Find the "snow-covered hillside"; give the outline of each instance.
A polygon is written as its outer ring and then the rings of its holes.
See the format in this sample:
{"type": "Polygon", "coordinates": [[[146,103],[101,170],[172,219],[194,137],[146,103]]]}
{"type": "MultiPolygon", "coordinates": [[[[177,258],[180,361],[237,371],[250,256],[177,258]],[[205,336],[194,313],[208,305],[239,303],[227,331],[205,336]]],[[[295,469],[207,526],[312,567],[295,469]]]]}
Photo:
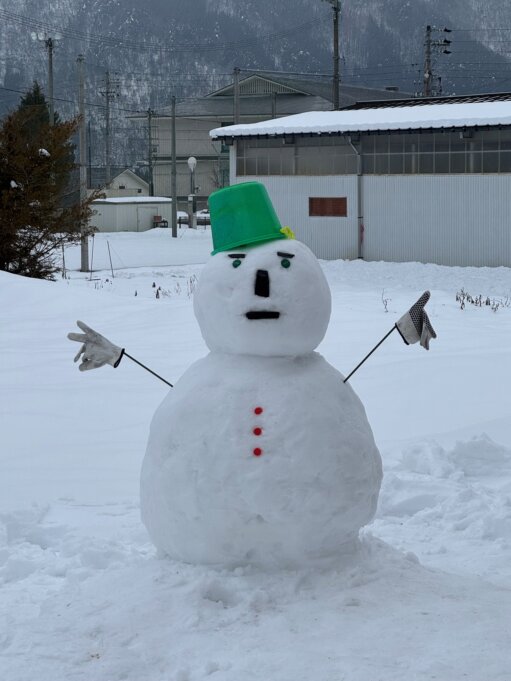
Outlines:
{"type": "Polygon", "coordinates": [[[76,679],[82,681],[197,681],[211,678],[220,681],[424,681],[429,680],[508,681],[511,659],[509,650],[511,594],[511,334],[511,269],[444,268],[433,265],[331,261],[322,264],[333,295],[333,316],[320,350],[329,362],[347,374],[427,287],[433,293],[427,309],[438,336],[427,353],[417,345],[408,347],[394,333],[350,381],[365,405],[384,464],[384,481],[376,519],[364,532],[361,548],[330,569],[263,572],[245,567],[226,572],[159,559],[139,519],[139,472],[152,415],[169,388],[126,359],[118,367],[80,373],[72,361],[76,348],[65,336],[82,319],[173,383],[206,349],[192,311],[192,292],[211,247],[209,231],[184,230],[173,240],[168,231],[95,236],[95,264],[102,269],[91,276],[78,273],[79,251],[66,251],[69,279],[46,283],[0,273],[0,433],[0,678],[4,681],[76,679]],[[499,302],[498,310],[456,302],[460,289],[499,302]],[[110,272],[106,240],[110,243],[115,276],[110,272]]]}
{"type": "MultiPolygon", "coordinates": [[[[137,149],[138,157],[126,159],[126,144],[112,144],[117,163],[132,163],[143,154],[142,132],[130,130],[125,118],[132,111],[169,106],[172,93],[179,98],[204,95],[232,81],[233,68],[329,74],[332,68],[332,11],[328,3],[305,0],[284,0],[277,5],[273,0],[196,0],[192,3],[151,0],[143,4],[129,0],[0,0],[0,84],[3,88],[0,111],[18,104],[20,90],[25,92],[36,78],[47,89],[47,57],[43,42],[31,35],[56,38],[54,60],[56,109],[66,117],[77,113],[77,80],[76,59],[80,53],[85,56],[87,116],[92,118],[94,163],[104,162],[101,137],[104,115],[105,71],[109,70],[114,88],[111,110],[114,140],[132,136],[130,148],[137,149]]],[[[424,38],[426,25],[453,30],[449,35],[433,32],[434,41],[451,38],[450,56],[433,49],[433,72],[442,77],[444,94],[508,90],[510,5],[505,0],[457,2],[446,3],[439,0],[369,0],[364,3],[341,3],[340,41],[342,82],[381,88],[394,85],[409,93],[421,90],[424,59],[424,38]]]]}

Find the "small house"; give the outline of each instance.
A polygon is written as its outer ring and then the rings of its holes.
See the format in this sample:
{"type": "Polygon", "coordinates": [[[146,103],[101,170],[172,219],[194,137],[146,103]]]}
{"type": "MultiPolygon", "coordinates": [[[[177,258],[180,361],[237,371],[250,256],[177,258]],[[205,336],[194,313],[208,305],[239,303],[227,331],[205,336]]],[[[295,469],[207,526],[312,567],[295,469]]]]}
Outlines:
{"type": "Polygon", "coordinates": [[[113,177],[108,185],[106,183],[106,171],[105,167],[96,167],[89,169],[88,173],[89,191],[100,189],[105,194],[106,198],[110,198],[132,196],[149,196],[149,184],[139,175],[131,170],[126,168],[112,168],[113,177]]]}

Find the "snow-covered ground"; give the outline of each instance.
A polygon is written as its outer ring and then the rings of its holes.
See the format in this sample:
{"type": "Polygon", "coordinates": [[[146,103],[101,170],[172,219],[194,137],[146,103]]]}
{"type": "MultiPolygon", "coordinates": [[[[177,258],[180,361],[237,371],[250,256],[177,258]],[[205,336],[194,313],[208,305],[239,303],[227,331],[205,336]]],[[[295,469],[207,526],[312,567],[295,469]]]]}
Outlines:
{"type": "Polygon", "coordinates": [[[210,230],[185,230],[174,240],[168,230],[95,236],[93,276],[78,273],[79,249],[66,250],[69,279],[46,283],[0,273],[0,434],[0,681],[202,681],[423,681],[508,681],[511,677],[511,327],[511,269],[448,268],[431,265],[334,261],[322,263],[333,293],[333,318],[320,352],[343,373],[347,374],[427,287],[433,293],[427,309],[438,336],[428,353],[418,346],[406,347],[395,332],[350,381],[365,405],[384,462],[385,476],[376,520],[364,533],[360,550],[331,569],[265,573],[247,567],[225,572],[158,559],[138,516],[138,479],[151,416],[169,388],[126,359],[119,368],[80,373],[71,360],[78,347],[65,338],[80,318],[173,383],[206,349],[193,314],[191,297],[203,263],[211,249],[210,230]],[[462,288],[473,296],[481,294],[502,302],[497,310],[469,304],[462,311],[455,295],[462,288]],[[115,277],[109,271],[108,240],[115,277]]]}

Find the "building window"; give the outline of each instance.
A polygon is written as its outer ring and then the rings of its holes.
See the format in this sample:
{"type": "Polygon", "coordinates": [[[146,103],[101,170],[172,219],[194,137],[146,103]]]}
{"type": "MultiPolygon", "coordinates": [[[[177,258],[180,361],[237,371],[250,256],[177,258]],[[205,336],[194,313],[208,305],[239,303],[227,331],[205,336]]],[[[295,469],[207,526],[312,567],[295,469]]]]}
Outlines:
{"type": "Polygon", "coordinates": [[[309,216],[316,217],[347,217],[347,197],[330,197],[326,198],[316,197],[309,197],[309,216]]]}
{"type": "MultiPolygon", "coordinates": [[[[220,153],[223,154],[229,154],[230,146],[229,144],[222,140],[221,145],[220,153]]],[[[223,127],[230,126],[234,123],[232,121],[224,122],[221,122],[220,127],[223,127]]]]}
{"type": "Polygon", "coordinates": [[[311,175],[317,176],[326,175],[357,174],[357,155],[347,140],[342,137],[325,137],[297,138],[289,144],[284,138],[266,139],[238,140],[236,147],[236,164],[238,176],[258,175],[256,176],[311,175]]]}
{"type": "Polygon", "coordinates": [[[361,149],[364,174],[388,175],[401,174],[432,174],[499,173],[510,172],[509,155],[511,148],[511,129],[505,128],[498,130],[494,129],[478,131],[442,131],[404,134],[394,133],[361,136],[361,149]]]}
{"type": "MultiPolygon", "coordinates": [[[[361,134],[359,147],[364,175],[499,173],[511,173],[511,127],[508,128],[470,131],[438,131],[434,132],[361,134]]],[[[288,137],[237,140],[236,164],[238,176],[296,176],[357,175],[358,154],[346,137],[341,135],[296,136],[288,137]]]]}

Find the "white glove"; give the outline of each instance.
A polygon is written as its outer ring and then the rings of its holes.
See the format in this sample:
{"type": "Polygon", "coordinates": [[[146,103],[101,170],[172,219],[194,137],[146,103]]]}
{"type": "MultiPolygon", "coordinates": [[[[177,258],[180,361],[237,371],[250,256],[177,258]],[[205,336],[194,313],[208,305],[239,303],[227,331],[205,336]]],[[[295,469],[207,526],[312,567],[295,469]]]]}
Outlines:
{"type": "Polygon", "coordinates": [[[84,371],[97,368],[109,364],[115,368],[118,366],[124,354],[124,349],[117,346],[82,322],[77,320],[77,325],[85,333],[69,333],[67,337],[71,340],[83,343],[82,347],[75,357],[74,362],[78,362],[83,354],[82,360],[79,366],[80,371],[84,371]]]}

